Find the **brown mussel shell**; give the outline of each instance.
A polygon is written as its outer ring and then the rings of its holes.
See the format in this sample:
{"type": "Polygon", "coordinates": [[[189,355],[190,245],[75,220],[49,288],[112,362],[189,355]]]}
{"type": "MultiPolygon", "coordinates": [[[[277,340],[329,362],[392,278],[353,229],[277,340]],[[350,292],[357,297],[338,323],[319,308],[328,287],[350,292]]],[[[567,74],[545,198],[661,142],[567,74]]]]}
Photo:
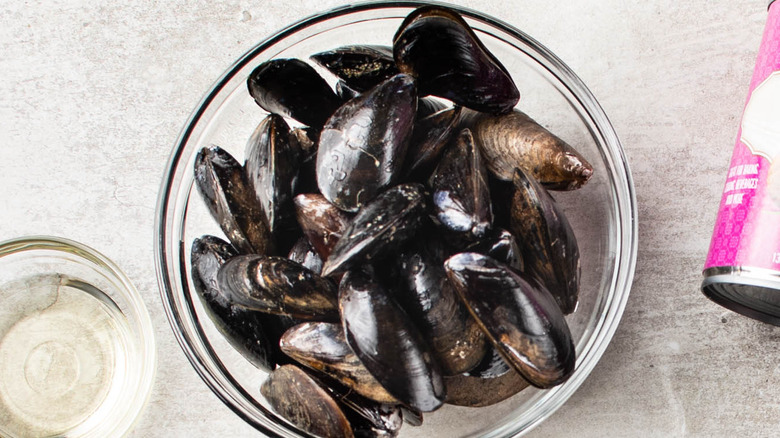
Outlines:
{"type": "Polygon", "coordinates": [[[410,245],[409,249],[400,254],[398,261],[402,284],[395,295],[398,302],[407,313],[430,345],[444,375],[455,375],[469,371],[479,363],[485,354],[488,343],[476,322],[465,307],[450,284],[443,266],[445,256],[443,252],[432,247],[442,244],[437,240],[425,239],[422,243],[410,245]]]}
{"type": "Polygon", "coordinates": [[[460,120],[461,107],[445,109],[418,120],[415,125],[405,161],[405,174],[409,178],[415,180],[427,180],[436,164],[441,154],[449,143],[452,136],[460,120]]]}
{"type": "Polygon", "coordinates": [[[395,397],[403,403],[424,412],[433,411],[442,405],[445,395],[441,373],[426,343],[409,318],[391,296],[391,292],[384,287],[368,272],[353,270],[345,275],[339,287],[339,306],[348,344],[373,376],[395,397]]]}
{"type": "Polygon", "coordinates": [[[526,280],[507,266],[487,256],[475,253],[462,253],[449,258],[445,264],[448,276],[464,302],[498,351],[510,365],[530,383],[540,388],[549,388],[562,383],[573,373],[575,362],[575,350],[571,334],[563,314],[552,296],[543,286],[532,279],[526,280]]]}
{"type": "Polygon", "coordinates": [[[410,76],[398,74],[344,104],[329,118],[320,135],[317,159],[317,180],[319,189],[326,199],[345,211],[354,212],[377,195],[382,190],[396,181],[400,174],[411,134],[416,111],[417,98],[415,84],[410,76]]]}
{"type": "Polygon", "coordinates": [[[457,137],[441,159],[429,182],[432,198],[432,217],[434,222],[465,241],[474,241],[484,237],[492,225],[493,218],[487,174],[479,152],[468,129],[464,129],[457,137]]]}
{"type": "Polygon", "coordinates": [[[263,63],[253,70],[248,79],[247,84],[249,92],[259,106],[269,112],[292,118],[308,126],[319,129],[342,102],[339,99],[325,80],[307,63],[298,59],[274,59],[263,63]]]}
{"type": "Polygon", "coordinates": [[[299,146],[291,141],[290,131],[288,125],[281,116],[274,114],[269,114],[256,128],[247,145],[246,152],[245,169],[248,181],[262,206],[271,229],[273,233],[282,228],[289,229],[295,226],[295,214],[292,199],[295,181],[297,177],[300,153],[296,150],[299,146]]]}
{"type": "Polygon", "coordinates": [[[237,305],[264,312],[307,320],[315,319],[326,320],[338,320],[337,288],[331,281],[322,277],[297,263],[282,257],[269,257],[254,255],[243,255],[231,259],[220,268],[217,278],[220,289],[237,305]]]}
{"type": "Polygon", "coordinates": [[[394,61],[392,48],[387,46],[371,45],[353,45],[336,48],[332,50],[315,54],[309,58],[341,79],[348,87],[360,92],[366,91],[383,81],[399,73],[394,61]]]}
{"type": "Polygon", "coordinates": [[[472,130],[474,138],[482,153],[487,167],[496,177],[508,181],[512,180],[515,168],[521,168],[536,179],[546,188],[552,190],[574,190],[584,185],[592,176],[593,168],[583,156],[572,147],[540,125],[520,110],[514,110],[506,114],[494,115],[464,110],[464,125],[472,130]]]}
{"type": "Polygon", "coordinates": [[[327,259],[350,222],[350,217],[332,204],[320,194],[301,194],[294,198],[297,220],[304,234],[322,259],[327,259]]]}
{"type": "Polygon", "coordinates": [[[327,438],[354,438],[351,426],[342,409],[318,382],[301,369],[293,365],[284,365],[272,372],[261,386],[260,391],[274,411],[301,429],[308,433],[327,438]]]}
{"type": "Polygon", "coordinates": [[[530,274],[536,276],[553,295],[565,314],[573,312],[576,308],[578,297],[580,277],[580,259],[577,241],[574,232],[562,210],[543,187],[521,170],[517,168],[514,181],[515,191],[512,201],[510,218],[511,230],[518,240],[526,265],[526,271],[530,274]]]}
{"type": "Polygon", "coordinates": [[[322,275],[327,276],[344,271],[353,266],[367,262],[382,254],[391,253],[408,239],[412,237],[423,224],[427,209],[425,201],[426,195],[422,184],[401,184],[387,190],[360,210],[343,233],[323,266],[322,275]]]}
{"type": "Polygon", "coordinates": [[[253,365],[265,371],[272,370],[281,357],[277,342],[266,331],[267,320],[270,315],[233,305],[228,297],[224,296],[218,287],[216,278],[219,268],[228,260],[239,254],[229,243],[213,236],[206,235],[193,241],[191,252],[191,274],[195,291],[199,297],[207,313],[217,329],[233,347],[253,365]]]}
{"type": "Polygon", "coordinates": [[[299,264],[315,273],[320,274],[324,262],[322,259],[312,246],[307,238],[303,236],[295,243],[288,254],[287,258],[299,264]]]}
{"type": "Polygon", "coordinates": [[[385,388],[374,378],[353,352],[347,343],[342,325],[337,323],[317,322],[306,322],[291,328],[280,338],[280,348],[286,354],[307,367],[326,374],[335,380],[365,397],[382,403],[399,404],[398,400],[387,392],[385,388]]]}
{"type": "Polygon", "coordinates": [[[246,179],[243,167],[228,152],[217,146],[201,149],[195,158],[194,171],[196,185],[212,217],[216,220],[231,243],[242,253],[264,254],[273,252],[273,240],[267,219],[260,204],[246,179]]]}
{"type": "Polygon", "coordinates": [[[507,70],[488,50],[460,15],[451,9],[439,6],[425,6],[414,11],[404,20],[394,38],[394,57],[400,71],[416,77],[421,96],[432,95],[448,99],[458,105],[490,113],[504,113],[510,111],[517,103],[520,97],[519,92],[507,70]]]}

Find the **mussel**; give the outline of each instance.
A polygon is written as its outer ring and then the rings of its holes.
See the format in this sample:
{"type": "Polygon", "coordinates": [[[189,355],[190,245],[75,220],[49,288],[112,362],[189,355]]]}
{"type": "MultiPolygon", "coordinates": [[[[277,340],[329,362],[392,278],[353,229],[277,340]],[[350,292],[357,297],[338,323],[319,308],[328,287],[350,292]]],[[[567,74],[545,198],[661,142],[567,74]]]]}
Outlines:
{"type": "Polygon", "coordinates": [[[399,271],[402,282],[395,295],[399,303],[409,315],[430,345],[444,375],[454,375],[467,372],[476,366],[482,359],[485,354],[487,342],[476,322],[462,303],[450,284],[443,266],[445,255],[438,247],[442,246],[438,239],[429,238],[413,243],[398,257],[399,271]]]}
{"type": "Polygon", "coordinates": [[[342,325],[337,323],[317,322],[305,322],[289,329],[280,340],[280,347],[283,352],[300,363],[312,369],[322,372],[363,396],[378,402],[395,404],[399,403],[370,373],[358,358],[347,343],[342,325]]]}
{"type": "Polygon", "coordinates": [[[579,293],[580,271],[580,259],[577,241],[573,231],[566,217],[553,199],[539,183],[520,169],[516,169],[514,182],[515,191],[512,199],[510,217],[511,230],[518,240],[526,265],[526,271],[538,278],[553,295],[565,314],[573,312],[576,307],[579,293]]]}
{"type": "MultiPolygon", "coordinates": [[[[404,173],[408,179],[426,181],[442,153],[450,141],[460,120],[461,107],[455,107],[439,111],[417,121],[414,128],[407,154],[404,173]]],[[[421,98],[420,103],[426,100],[421,98]]]]}
{"type": "Polygon", "coordinates": [[[512,180],[515,168],[521,168],[536,179],[545,187],[552,190],[573,190],[581,187],[589,180],[593,172],[593,168],[583,156],[572,147],[540,125],[523,112],[516,109],[506,114],[494,115],[464,110],[464,125],[471,129],[475,140],[483,155],[487,167],[496,177],[508,181],[512,180]]]}
{"type": "Polygon", "coordinates": [[[434,95],[448,99],[459,105],[490,113],[504,113],[510,111],[518,102],[520,95],[508,71],[482,43],[462,17],[451,9],[438,6],[424,6],[407,16],[394,37],[393,49],[395,59],[400,71],[411,75],[417,78],[421,96],[434,95]]]}
{"type": "Polygon", "coordinates": [[[460,239],[467,241],[475,241],[485,236],[492,226],[493,217],[486,171],[479,152],[476,147],[471,132],[465,128],[457,137],[454,142],[441,159],[429,182],[432,193],[432,217],[435,222],[460,239]]]}
{"type": "Polygon", "coordinates": [[[401,402],[424,412],[435,410],[442,405],[445,393],[440,369],[428,346],[407,315],[393,299],[390,292],[367,270],[352,270],[345,275],[339,287],[339,306],[348,344],[373,376],[395,397],[401,402]]]}
{"type": "Polygon", "coordinates": [[[286,315],[307,320],[315,319],[338,320],[338,311],[337,288],[330,280],[323,278],[301,265],[283,257],[268,257],[256,255],[243,255],[231,259],[220,268],[217,278],[219,287],[234,304],[251,309],[274,314],[286,315]]]}
{"type": "Polygon", "coordinates": [[[273,240],[267,219],[247,181],[242,166],[228,152],[217,146],[201,149],[196,157],[194,168],[196,185],[210,212],[232,244],[243,254],[265,254],[273,252],[273,240]]]}
{"type": "Polygon", "coordinates": [[[266,215],[272,233],[281,228],[289,229],[295,226],[295,213],[292,200],[301,152],[295,149],[299,147],[297,142],[292,142],[289,127],[281,116],[274,114],[270,114],[258,125],[247,144],[245,166],[248,182],[253,189],[266,215]]]}
{"type": "Polygon", "coordinates": [[[323,128],[319,141],[317,160],[317,180],[320,191],[327,199],[342,210],[354,212],[377,195],[382,190],[396,181],[401,172],[416,112],[417,98],[415,83],[410,76],[399,74],[381,83],[372,89],[349,101],[335,111],[323,128]]]}
{"type": "Polygon", "coordinates": [[[319,436],[329,438],[353,438],[354,434],[351,426],[342,409],[336,402],[316,380],[299,368],[293,365],[284,365],[273,371],[263,383],[260,389],[261,393],[276,412],[306,432],[319,436]]]}
{"type": "Polygon", "coordinates": [[[263,63],[253,70],[249,77],[247,82],[249,93],[260,107],[269,112],[292,118],[308,126],[319,129],[341,103],[326,81],[307,63],[298,59],[274,59],[263,63]]]}
{"type": "Polygon", "coordinates": [[[349,224],[351,218],[345,213],[329,202],[321,194],[301,194],[294,198],[297,220],[303,232],[319,255],[324,259],[328,258],[336,244],[349,224]]]}
{"type": "Polygon", "coordinates": [[[207,313],[217,329],[233,347],[255,366],[266,371],[272,370],[281,357],[277,340],[267,333],[268,315],[235,305],[219,289],[216,278],[219,268],[230,259],[238,255],[237,251],[228,243],[214,236],[206,235],[194,240],[191,251],[191,274],[195,291],[200,298],[207,313]]]}
{"type": "Polygon", "coordinates": [[[495,349],[491,348],[489,352],[478,366],[467,373],[444,377],[447,394],[446,403],[460,406],[475,407],[489,406],[506,400],[529,386],[528,382],[512,367],[507,364],[495,349]]]}
{"type": "Polygon", "coordinates": [[[550,293],[532,278],[524,278],[505,265],[487,256],[475,253],[460,253],[448,259],[445,264],[448,276],[471,313],[479,323],[496,349],[508,363],[530,383],[540,388],[549,388],[565,381],[573,373],[575,362],[575,351],[572,337],[562,311],[550,293]]]}
{"type": "Polygon", "coordinates": [[[422,225],[427,208],[425,202],[426,194],[422,184],[402,184],[389,189],[363,208],[352,220],[336,244],[323,266],[322,275],[327,276],[371,260],[382,254],[388,254],[412,237],[422,225]]]}
{"type": "Polygon", "coordinates": [[[337,76],[350,88],[358,92],[366,91],[381,82],[399,73],[394,61],[392,48],[387,46],[367,45],[354,45],[340,47],[332,50],[314,54],[310,58],[318,64],[324,67],[337,76]]]}

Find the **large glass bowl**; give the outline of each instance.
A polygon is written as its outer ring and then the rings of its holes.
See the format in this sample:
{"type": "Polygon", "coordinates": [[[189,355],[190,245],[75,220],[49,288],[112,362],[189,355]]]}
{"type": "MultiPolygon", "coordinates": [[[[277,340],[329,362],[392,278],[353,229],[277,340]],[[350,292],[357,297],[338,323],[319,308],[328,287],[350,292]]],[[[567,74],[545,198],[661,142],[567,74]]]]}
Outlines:
{"type": "MultiPolygon", "coordinates": [[[[636,204],[631,177],[619,140],[604,112],[580,79],[557,57],[526,34],[498,20],[468,9],[458,9],[486,46],[508,69],[522,93],[519,108],[575,147],[594,165],[594,177],[579,191],[553,193],[571,221],[579,243],[582,267],[581,295],[578,309],[567,318],[575,340],[577,359],[575,372],[567,382],[550,390],[527,389],[507,400],[489,408],[445,407],[426,416],[423,427],[402,427],[402,437],[515,436],[531,429],[557,410],[587,378],[606,348],[617,327],[627,299],[635,265],[637,238],[636,204]]],[[[264,114],[247,92],[246,81],[253,69],[266,60],[283,57],[307,58],[311,54],[349,44],[391,44],[394,33],[405,16],[422,3],[367,3],[336,9],[300,21],[270,37],[241,57],[210,89],[185,126],[174,149],[161,187],[156,224],[156,256],[161,293],[171,326],[191,364],[217,396],[237,414],[265,434],[275,436],[306,436],[273,413],[258,391],[267,374],[255,368],[228,345],[214,327],[194,293],[190,273],[189,253],[193,240],[204,234],[221,235],[193,184],[193,162],[200,148],[218,144],[242,162],[247,141],[264,114]]]]}

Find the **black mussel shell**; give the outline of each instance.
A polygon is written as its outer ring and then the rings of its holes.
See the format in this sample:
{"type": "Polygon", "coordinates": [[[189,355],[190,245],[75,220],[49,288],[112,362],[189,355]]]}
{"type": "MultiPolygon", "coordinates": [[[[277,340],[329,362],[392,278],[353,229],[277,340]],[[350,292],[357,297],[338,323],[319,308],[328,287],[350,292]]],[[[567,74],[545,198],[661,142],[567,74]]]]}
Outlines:
{"type": "Polygon", "coordinates": [[[344,271],[353,266],[367,262],[382,254],[391,253],[413,235],[423,225],[426,214],[425,192],[422,184],[401,184],[387,190],[360,210],[345,230],[325,262],[322,273],[325,276],[344,271]]]}
{"type": "Polygon", "coordinates": [[[482,153],[486,166],[496,177],[508,181],[512,181],[515,168],[521,168],[549,190],[572,190],[582,187],[592,176],[593,168],[583,156],[572,147],[540,125],[524,113],[516,109],[506,114],[494,115],[464,110],[464,125],[472,130],[474,138],[482,153]]]}
{"type": "Polygon", "coordinates": [[[228,243],[214,236],[206,235],[194,240],[191,251],[191,274],[195,290],[214,325],[230,344],[251,363],[261,369],[268,371],[273,369],[281,356],[276,339],[269,338],[266,328],[269,315],[232,305],[230,299],[222,294],[217,284],[217,272],[226,261],[238,255],[237,251],[228,243]]]}
{"type": "Polygon", "coordinates": [[[524,266],[521,250],[513,234],[506,230],[502,229],[494,229],[483,239],[465,248],[467,252],[475,252],[489,256],[501,262],[506,264],[517,271],[523,272],[524,266]]]}
{"type": "Polygon", "coordinates": [[[437,98],[429,97],[423,97],[418,99],[418,104],[417,113],[416,117],[418,121],[448,108],[448,105],[441,100],[437,98]]]}
{"type": "Polygon", "coordinates": [[[453,107],[433,114],[416,122],[405,161],[405,174],[410,178],[416,180],[426,180],[436,165],[441,154],[449,143],[460,120],[461,107],[453,107]]]}
{"type": "Polygon", "coordinates": [[[490,113],[502,113],[510,111],[517,103],[520,95],[509,73],[479,40],[474,32],[457,12],[440,6],[427,6],[415,10],[404,20],[394,38],[394,57],[400,71],[416,77],[421,96],[432,95],[448,99],[459,105],[490,113]]]}
{"type": "Polygon", "coordinates": [[[316,128],[320,128],[341,103],[339,99],[325,80],[307,63],[298,59],[273,59],[258,66],[250,75],[247,82],[249,92],[259,106],[269,112],[292,118],[308,126],[316,128]]]}
{"type": "Polygon", "coordinates": [[[246,179],[243,167],[227,152],[216,145],[202,150],[196,156],[194,170],[196,185],[211,215],[218,223],[229,240],[241,253],[268,254],[273,253],[273,240],[267,219],[260,204],[246,179]]]}
{"type": "Polygon", "coordinates": [[[314,371],[316,378],[333,399],[343,406],[343,410],[350,422],[356,437],[364,436],[393,437],[399,433],[403,423],[402,411],[400,405],[382,403],[366,398],[358,394],[353,390],[332,379],[326,375],[314,371]]]}
{"type": "Polygon", "coordinates": [[[313,61],[327,69],[342,80],[349,87],[359,92],[365,91],[385,80],[399,73],[394,61],[392,48],[387,46],[369,45],[354,45],[341,47],[332,50],[315,54],[310,57],[313,61]]]}
{"type": "Polygon", "coordinates": [[[353,431],[342,409],[320,384],[303,370],[293,365],[284,365],[272,372],[261,386],[261,393],[272,407],[274,411],[304,431],[321,437],[337,437],[354,438],[353,431]]]}
{"type": "Polygon", "coordinates": [[[307,238],[305,236],[300,238],[291,249],[287,257],[289,259],[301,265],[315,273],[320,274],[323,263],[322,259],[312,246],[307,238]]]}
{"type": "Polygon", "coordinates": [[[395,296],[398,302],[407,313],[430,345],[444,375],[453,375],[466,372],[475,367],[484,357],[488,343],[476,322],[465,307],[450,284],[443,266],[445,257],[443,251],[432,247],[442,245],[438,240],[425,239],[418,243],[412,242],[409,249],[400,254],[398,260],[400,275],[403,284],[399,287],[395,296]]]}
{"type": "Polygon", "coordinates": [[[580,259],[577,241],[572,228],[563,212],[554,200],[538,182],[521,170],[517,168],[514,181],[515,191],[511,205],[511,230],[518,240],[525,262],[526,272],[537,277],[553,295],[565,314],[573,312],[576,308],[578,297],[580,277],[580,259]]]}
{"type": "Polygon", "coordinates": [[[358,96],[361,93],[349,87],[345,82],[340,80],[336,85],[335,88],[336,93],[341,100],[345,102],[354,98],[358,96]]]}
{"type": "Polygon", "coordinates": [[[297,263],[282,257],[269,257],[253,255],[243,255],[231,259],[220,268],[217,278],[220,289],[237,305],[251,309],[279,315],[285,315],[306,320],[316,319],[337,320],[338,314],[337,288],[331,281],[320,276],[297,263]]]}
{"type": "Polygon", "coordinates": [[[446,404],[470,407],[483,407],[493,405],[503,401],[513,396],[529,386],[528,382],[518,373],[513,368],[501,376],[494,378],[485,378],[472,376],[468,374],[462,374],[454,376],[444,377],[447,392],[446,404]]]}
{"type": "Polygon", "coordinates": [[[245,169],[248,181],[255,193],[268,219],[272,232],[276,233],[280,229],[289,229],[295,227],[295,212],[292,200],[295,182],[298,174],[299,159],[298,144],[290,141],[290,131],[287,124],[281,116],[274,114],[270,114],[258,125],[247,144],[246,151],[245,169]]]}
{"type": "Polygon", "coordinates": [[[301,194],[294,198],[297,219],[301,229],[319,255],[324,259],[328,258],[336,244],[349,224],[351,219],[348,215],[336,207],[320,194],[301,194]]]}
{"type": "Polygon", "coordinates": [[[440,407],[445,396],[442,378],[438,365],[433,358],[428,346],[407,315],[393,299],[390,291],[377,282],[369,273],[362,271],[350,271],[343,278],[339,288],[339,306],[348,344],[375,378],[394,396],[403,403],[425,412],[432,411],[440,407]]]}
{"type": "Polygon", "coordinates": [[[575,350],[571,334],[563,314],[551,294],[540,284],[533,279],[527,280],[507,266],[487,256],[475,253],[462,253],[449,258],[445,264],[448,276],[466,305],[490,339],[494,346],[507,362],[531,384],[540,388],[549,388],[564,382],[573,373],[575,362],[575,350]]]}
{"type": "Polygon", "coordinates": [[[483,238],[491,228],[493,219],[487,173],[469,130],[464,129],[445,153],[431,177],[429,182],[432,198],[432,217],[434,222],[465,241],[473,241],[483,238]]]}
{"type": "Polygon", "coordinates": [[[317,160],[317,175],[318,187],[324,196],[342,210],[354,212],[377,195],[382,190],[395,182],[400,176],[413,125],[417,102],[416,89],[413,79],[406,75],[396,75],[340,107],[328,120],[320,135],[317,160]]]}
{"type": "Polygon", "coordinates": [[[383,403],[398,404],[398,400],[387,392],[385,388],[375,379],[358,358],[347,343],[342,325],[337,323],[317,322],[305,322],[289,329],[281,338],[279,343],[282,351],[289,356],[307,367],[326,374],[345,386],[367,398],[383,403]]]}

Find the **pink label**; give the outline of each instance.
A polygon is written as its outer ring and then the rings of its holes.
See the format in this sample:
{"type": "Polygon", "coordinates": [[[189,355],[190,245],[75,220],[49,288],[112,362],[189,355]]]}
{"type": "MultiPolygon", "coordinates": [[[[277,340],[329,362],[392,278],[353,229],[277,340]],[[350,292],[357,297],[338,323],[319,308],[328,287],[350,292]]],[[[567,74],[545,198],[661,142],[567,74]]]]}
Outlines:
{"type": "Polygon", "coordinates": [[[737,266],[763,268],[780,271],[780,0],[771,6],[750,89],[729,170],[705,268],[724,266],[737,266]]]}

